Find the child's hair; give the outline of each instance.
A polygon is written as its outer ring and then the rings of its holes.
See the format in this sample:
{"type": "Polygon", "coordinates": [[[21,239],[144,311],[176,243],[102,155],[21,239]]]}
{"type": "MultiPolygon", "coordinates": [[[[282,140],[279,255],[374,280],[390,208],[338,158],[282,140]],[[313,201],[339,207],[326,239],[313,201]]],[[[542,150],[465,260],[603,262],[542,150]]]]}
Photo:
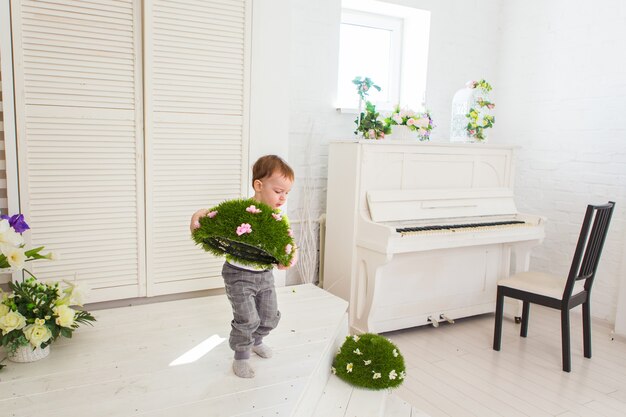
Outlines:
{"type": "Polygon", "coordinates": [[[253,166],[252,171],[252,184],[254,187],[254,181],[269,177],[278,171],[283,177],[293,181],[295,177],[293,169],[281,158],[276,155],[265,155],[258,159],[253,166]]]}

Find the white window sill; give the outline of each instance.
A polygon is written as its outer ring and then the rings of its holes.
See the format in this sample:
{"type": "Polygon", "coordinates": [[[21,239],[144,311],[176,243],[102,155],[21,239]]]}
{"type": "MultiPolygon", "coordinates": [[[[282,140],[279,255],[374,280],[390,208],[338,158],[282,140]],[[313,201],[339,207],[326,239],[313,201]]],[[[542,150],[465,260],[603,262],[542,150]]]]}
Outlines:
{"type": "MultiPolygon", "coordinates": [[[[337,107],[335,112],[342,114],[352,114],[356,115],[360,113],[358,108],[343,107],[337,107]]],[[[376,105],[376,109],[379,113],[383,114],[384,113],[389,113],[393,112],[394,108],[393,106],[387,105],[376,105]]],[[[363,111],[365,111],[365,107],[364,106],[363,111]]]]}

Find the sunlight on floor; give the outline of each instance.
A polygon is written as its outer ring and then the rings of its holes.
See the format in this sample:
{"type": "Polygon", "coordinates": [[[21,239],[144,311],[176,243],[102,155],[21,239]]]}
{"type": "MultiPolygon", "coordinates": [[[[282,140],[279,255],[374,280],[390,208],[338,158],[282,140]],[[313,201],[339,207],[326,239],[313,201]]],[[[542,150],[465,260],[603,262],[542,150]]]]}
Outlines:
{"type": "Polygon", "coordinates": [[[177,358],[168,365],[171,366],[176,366],[191,363],[196,361],[205,355],[210,351],[221,343],[227,339],[218,336],[220,335],[215,334],[210,337],[186,352],[177,358]]]}

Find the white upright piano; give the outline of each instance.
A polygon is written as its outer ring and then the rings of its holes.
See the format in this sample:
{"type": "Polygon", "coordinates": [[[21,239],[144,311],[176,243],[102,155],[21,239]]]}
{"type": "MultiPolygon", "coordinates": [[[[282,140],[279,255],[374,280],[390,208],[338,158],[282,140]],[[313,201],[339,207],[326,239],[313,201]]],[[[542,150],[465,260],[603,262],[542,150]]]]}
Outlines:
{"type": "MultiPolygon", "coordinates": [[[[439,322],[494,311],[497,285],[497,280],[528,269],[531,249],[543,241],[545,218],[518,213],[514,202],[513,185],[513,147],[482,144],[448,144],[382,141],[346,141],[330,143],[323,281],[323,288],[349,301],[350,326],[357,332],[382,332],[439,322]]],[[[520,316],[516,305],[512,315],[520,316]]]]}

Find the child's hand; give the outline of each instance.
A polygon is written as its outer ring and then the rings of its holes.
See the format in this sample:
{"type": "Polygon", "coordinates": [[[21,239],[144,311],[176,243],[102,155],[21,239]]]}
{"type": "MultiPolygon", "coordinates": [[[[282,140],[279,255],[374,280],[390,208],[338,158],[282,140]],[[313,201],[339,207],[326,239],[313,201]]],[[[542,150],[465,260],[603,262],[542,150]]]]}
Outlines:
{"type": "Polygon", "coordinates": [[[285,270],[295,265],[298,259],[298,254],[297,247],[298,246],[294,247],[294,255],[289,265],[287,266],[280,264],[277,265],[277,269],[281,270],[285,270]]]}
{"type": "Polygon", "coordinates": [[[190,223],[190,231],[193,233],[195,229],[200,228],[199,219],[202,217],[206,216],[209,210],[205,209],[200,209],[193,214],[190,223]]]}

